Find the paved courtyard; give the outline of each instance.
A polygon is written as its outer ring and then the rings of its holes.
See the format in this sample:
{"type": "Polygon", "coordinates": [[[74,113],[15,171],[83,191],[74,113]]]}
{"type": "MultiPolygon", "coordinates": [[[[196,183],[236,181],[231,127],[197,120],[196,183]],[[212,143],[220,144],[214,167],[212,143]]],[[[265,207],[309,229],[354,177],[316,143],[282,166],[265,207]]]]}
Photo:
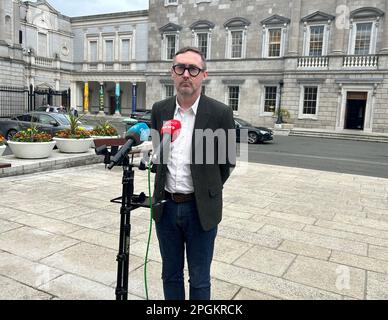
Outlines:
{"type": "MultiPolygon", "coordinates": [[[[249,163],[235,171],[225,186],[224,216],[219,228],[212,268],[212,299],[388,299],[388,179],[249,163]]],[[[0,178],[0,299],[115,299],[119,222],[119,204],[109,203],[110,199],[121,195],[121,168],[105,171],[103,163],[85,166],[4,178],[0,178]]],[[[145,209],[136,209],[131,216],[131,232],[129,288],[129,299],[144,299],[144,261],[149,225],[149,212],[145,209]]],[[[153,230],[147,270],[150,299],[162,299],[161,262],[156,236],[153,230]]],[[[146,172],[136,170],[135,175],[135,192],[147,191],[146,172]]]]}

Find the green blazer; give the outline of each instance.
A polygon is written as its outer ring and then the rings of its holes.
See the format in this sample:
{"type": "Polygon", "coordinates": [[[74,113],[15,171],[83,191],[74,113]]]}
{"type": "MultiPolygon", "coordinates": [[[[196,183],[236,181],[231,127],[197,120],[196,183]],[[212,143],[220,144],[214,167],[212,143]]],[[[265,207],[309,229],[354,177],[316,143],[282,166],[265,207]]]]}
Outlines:
{"type": "MultiPolygon", "coordinates": [[[[211,229],[218,225],[222,218],[222,192],[223,186],[230,174],[232,169],[235,165],[236,159],[236,149],[235,128],[232,109],[224,104],[202,94],[200,98],[196,116],[192,141],[192,161],[190,165],[194,188],[195,198],[200,221],[203,229],[206,231],[211,229]],[[204,130],[209,129],[213,132],[224,133],[226,138],[226,144],[220,142],[218,138],[213,136],[214,148],[210,143],[210,148],[214,149],[214,160],[209,163],[206,162],[206,150],[212,150],[206,147],[209,142],[204,138],[195,138],[195,129],[200,129],[204,130]],[[203,149],[202,153],[196,151],[203,149]]],[[[173,119],[174,113],[176,106],[176,98],[175,96],[156,103],[152,106],[152,115],[151,117],[152,129],[157,130],[159,134],[164,122],[173,119]]],[[[167,164],[157,164],[156,170],[153,199],[155,205],[165,198],[165,189],[167,168],[167,164]]],[[[153,218],[157,224],[163,213],[163,204],[154,206],[153,218]]]]}

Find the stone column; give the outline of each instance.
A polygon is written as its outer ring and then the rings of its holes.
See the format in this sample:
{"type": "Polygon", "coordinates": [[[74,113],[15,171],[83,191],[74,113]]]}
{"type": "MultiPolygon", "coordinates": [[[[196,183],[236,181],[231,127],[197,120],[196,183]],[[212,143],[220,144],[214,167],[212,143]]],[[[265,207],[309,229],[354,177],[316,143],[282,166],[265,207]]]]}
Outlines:
{"type": "Polygon", "coordinates": [[[350,10],[347,4],[347,0],[336,0],[336,16],[335,23],[332,27],[332,35],[333,33],[332,42],[333,44],[331,54],[338,55],[345,54],[345,48],[346,50],[345,42],[345,38],[346,30],[349,30],[349,18],[350,10]]]}
{"type": "Polygon", "coordinates": [[[136,112],[137,104],[137,85],[135,81],[133,84],[132,82],[132,112],[136,112]]]}
{"type": "Polygon", "coordinates": [[[70,103],[70,107],[76,107],[77,105],[77,99],[78,95],[77,88],[77,83],[75,81],[71,81],[70,83],[71,97],[70,103]]]}
{"type": "Polygon", "coordinates": [[[290,32],[290,36],[288,40],[289,47],[288,50],[288,55],[292,56],[296,56],[299,55],[299,37],[300,31],[301,9],[301,0],[292,0],[292,6],[290,32]]]}
{"type": "Polygon", "coordinates": [[[98,115],[100,116],[104,116],[105,114],[104,110],[105,106],[105,96],[104,83],[102,82],[100,82],[99,97],[99,110],[98,115]]]}
{"type": "Polygon", "coordinates": [[[84,85],[84,97],[83,102],[84,100],[83,107],[83,111],[85,114],[89,113],[89,86],[88,82],[85,82],[84,85]]]}
{"type": "Polygon", "coordinates": [[[121,95],[120,88],[120,83],[118,82],[116,82],[115,95],[115,116],[121,116],[121,111],[120,100],[121,95]]]}

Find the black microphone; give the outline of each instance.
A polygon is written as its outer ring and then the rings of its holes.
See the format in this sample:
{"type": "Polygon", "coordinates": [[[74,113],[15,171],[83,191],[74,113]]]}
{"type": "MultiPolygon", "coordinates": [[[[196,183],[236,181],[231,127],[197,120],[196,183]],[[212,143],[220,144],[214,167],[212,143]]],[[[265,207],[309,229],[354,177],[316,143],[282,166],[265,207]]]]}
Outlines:
{"type": "Polygon", "coordinates": [[[110,164],[108,165],[108,169],[112,169],[116,165],[121,162],[124,157],[128,154],[132,147],[140,144],[144,141],[148,140],[150,130],[149,130],[148,126],[144,123],[137,123],[128,130],[125,137],[128,141],[123,145],[111,160],[110,164]]]}
{"type": "Polygon", "coordinates": [[[161,130],[162,140],[159,145],[154,151],[151,158],[152,165],[155,164],[167,163],[169,157],[170,145],[177,137],[180,133],[181,125],[180,120],[173,119],[165,122],[161,130]]]}

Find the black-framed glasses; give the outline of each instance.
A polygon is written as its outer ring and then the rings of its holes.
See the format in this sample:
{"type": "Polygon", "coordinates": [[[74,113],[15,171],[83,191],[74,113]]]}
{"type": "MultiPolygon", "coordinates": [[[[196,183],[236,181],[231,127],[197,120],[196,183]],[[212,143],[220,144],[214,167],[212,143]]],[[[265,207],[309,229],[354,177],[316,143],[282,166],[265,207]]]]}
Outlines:
{"type": "Polygon", "coordinates": [[[178,75],[182,76],[187,69],[189,73],[192,77],[194,77],[198,76],[200,72],[201,72],[205,70],[193,65],[177,64],[172,66],[173,71],[178,75]]]}

